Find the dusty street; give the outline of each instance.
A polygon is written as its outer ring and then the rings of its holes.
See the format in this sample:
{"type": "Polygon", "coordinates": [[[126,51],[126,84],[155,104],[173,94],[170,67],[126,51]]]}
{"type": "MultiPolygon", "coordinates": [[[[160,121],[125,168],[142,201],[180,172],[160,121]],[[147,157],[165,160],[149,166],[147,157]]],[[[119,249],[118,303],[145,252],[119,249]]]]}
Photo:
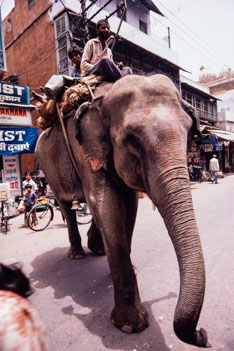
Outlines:
{"type": "MultiPolygon", "coordinates": [[[[132,260],[137,267],[140,295],[149,313],[150,326],[142,333],[130,335],[122,333],[111,325],[110,315],[113,304],[113,287],[106,258],[94,256],[86,247],[86,233],[88,226],[80,227],[85,250],[87,254],[86,258],[79,261],[72,260],[67,257],[68,245],[67,232],[60,213],[56,210],[54,222],[45,230],[37,233],[23,227],[23,215],[10,220],[11,230],[7,235],[0,234],[0,261],[23,261],[25,271],[31,278],[35,291],[30,300],[39,313],[46,327],[51,351],[100,351],[109,350],[122,351],[145,350],[164,351],[172,350],[177,351],[198,350],[198,348],[179,342],[173,331],[173,317],[178,295],[179,283],[178,267],[173,247],[158,211],[153,212],[149,198],[140,199],[136,226],[133,239],[132,260]]],[[[234,175],[229,175],[219,181],[218,185],[205,182],[191,184],[194,205],[204,253],[207,277],[206,294],[199,325],[207,330],[213,351],[234,351],[234,255],[234,175]]]]}

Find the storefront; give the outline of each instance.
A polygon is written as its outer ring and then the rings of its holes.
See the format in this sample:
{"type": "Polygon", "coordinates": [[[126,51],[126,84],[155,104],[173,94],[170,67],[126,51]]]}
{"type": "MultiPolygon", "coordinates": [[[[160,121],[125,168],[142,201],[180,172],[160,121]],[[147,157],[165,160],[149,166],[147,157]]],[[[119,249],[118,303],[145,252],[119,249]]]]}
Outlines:
{"type": "Polygon", "coordinates": [[[30,153],[34,153],[35,146],[39,135],[38,128],[32,128],[32,117],[31,112],[35,107],[30,104],[29,95],[29,89],[28,87],[11,84],[3,82],[0,82],[0,172],[1,170],[0,179],[1,182],[9,182],[10,186],[11,196],[21,195],[21,154],[30,153]]]}
{"type": "Polygon", "coordinates": [[[199,146],[194,141],[188,151],[188,164],[193,163],[198,164],[205,170],[209,171],[209,161],[215,153],[219,161],[220,169],[225,173],[234,171],[234,133],[221,130],[212,126],[202,126],[202,133],[203,137],[199,146]]]}

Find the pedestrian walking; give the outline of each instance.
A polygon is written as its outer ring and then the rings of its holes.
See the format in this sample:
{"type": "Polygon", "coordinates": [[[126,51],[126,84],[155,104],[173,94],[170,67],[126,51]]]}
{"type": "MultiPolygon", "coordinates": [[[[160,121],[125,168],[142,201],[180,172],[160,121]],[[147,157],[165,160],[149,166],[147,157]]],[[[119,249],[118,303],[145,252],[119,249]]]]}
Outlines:
{"type": "Polygon", "coordinates": [[[217,184],[218,184],[217,175],[218,170],[219,172],[219,163],[217,159],[217,156],[214,154],[212,158],[210,160],[209,166],[211,173],[211,182],[217,184]]]}

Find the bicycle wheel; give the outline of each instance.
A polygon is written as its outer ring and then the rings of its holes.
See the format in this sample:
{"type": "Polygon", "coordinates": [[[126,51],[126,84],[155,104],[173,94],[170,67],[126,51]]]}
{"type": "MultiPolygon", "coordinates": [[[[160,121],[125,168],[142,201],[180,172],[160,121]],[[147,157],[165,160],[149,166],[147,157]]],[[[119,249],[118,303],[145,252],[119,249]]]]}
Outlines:
{"type": "Polygon", "coordinates": [[[92,220],[92,216],[89,210],[88,206],[85,207],[80,210],[77,210],[76,213],[77,223],[81,225],[84,225],[90,223],[92,220]]]}
{"type": "Polygon", "coordinates": [[[29,212],[27,219],[27,223],[30,229],[34,231],[41,231],[45,229],[49,224],[52,220],[54,215],[53,210],[53,209],[50,205],[46,204],[39,204],[29,212]]]}
{"type": "Polygon", "coordinates": [[[1,225],[1,229],[2,233],[7,234],[7,233],[9,230],[8,218],[4,217],[2,220],[1,225]]]}

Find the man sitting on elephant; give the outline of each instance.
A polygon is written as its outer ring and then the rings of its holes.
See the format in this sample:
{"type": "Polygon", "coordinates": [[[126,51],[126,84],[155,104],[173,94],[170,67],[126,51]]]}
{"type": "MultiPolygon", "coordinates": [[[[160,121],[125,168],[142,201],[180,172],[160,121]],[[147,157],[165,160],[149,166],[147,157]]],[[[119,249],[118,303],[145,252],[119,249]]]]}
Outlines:
{"type": "Polygon", "coordinates": [[[93,74],[97,75],[102,76],[104,81],[113,82],[128,74],[132,74],[132,70],[128,67],[124,67],[122,62],[117,63],[117,65],[114,63],[111,49],[109,47],[111,41],[110,32],[110,26],[108,20],[104,19],[98,21],[96,25],[97,37],[88,41],[85,46],[81,62],[81,75],[85,76],[93,74]]]}

